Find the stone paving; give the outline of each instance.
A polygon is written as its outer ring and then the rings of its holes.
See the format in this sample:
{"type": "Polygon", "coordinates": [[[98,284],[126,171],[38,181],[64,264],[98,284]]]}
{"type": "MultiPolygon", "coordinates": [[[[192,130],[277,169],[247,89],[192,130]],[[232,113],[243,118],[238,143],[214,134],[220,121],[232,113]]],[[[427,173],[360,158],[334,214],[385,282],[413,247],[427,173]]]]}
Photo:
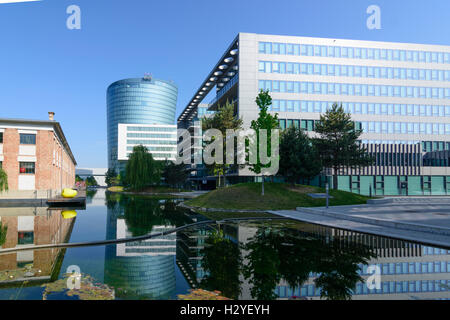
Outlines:
{"type": "MultiPolygon", "coordinates": [[[[348,215],[354,217],[362,217],[370,219],[377,219],[415,224],[426,225],[431,227],[446,228],[450,229],[450,202],[444,202],[437,199],[434,201],[431,199],[420,199],[420,202],[412,200],[408,202],[406,198],[405,201],[388,204],[372,205],[335,206],[328,209],[330,211],[337,214],[348,215]]],[[[317,208],[322,211],[326,208],[317,208]]]]}
{"type": "Polygon", "coordinates": [[[350,230],[424,243],[443,247],[450,248],[450,199],[446,198],[398,198],[393,203],[385,204],[375,204],[331,207],[327,209],[323,207],[319,208],[298,208],[296,210],[267,211],[273,214],[311,223],[350,230]]]}

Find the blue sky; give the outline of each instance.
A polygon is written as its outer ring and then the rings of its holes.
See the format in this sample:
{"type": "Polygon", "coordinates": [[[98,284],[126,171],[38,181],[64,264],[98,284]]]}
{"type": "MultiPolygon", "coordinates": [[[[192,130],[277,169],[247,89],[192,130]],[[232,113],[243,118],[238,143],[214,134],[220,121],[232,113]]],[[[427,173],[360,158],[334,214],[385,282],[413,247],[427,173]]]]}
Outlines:
{"type": "Polygon", "coordinates": [[[0,4],[0,117],[13,118],[47,119],[47,111],[56,111],[56,120],[60,121],[80,167],[106,167],[106,89],[109,84],[122,78],[139,77],[151,72],[154,77],[175,81],[179,89],[177,116],[238,32],[249,32],[275,34],[450,45],[450,0],[415,1],[411,0],[279,0],[275,1],[263,0],[191,0],[187,1],[173,0],[44,0],[39,2],[0,4]],[[366,8],[374,3],[381,8],[382,30],[369,30],[366,26],[366,8]],[[81,8],[82,20],[81,30],[66,29],[66,8],[73,3],[81,8]]]}

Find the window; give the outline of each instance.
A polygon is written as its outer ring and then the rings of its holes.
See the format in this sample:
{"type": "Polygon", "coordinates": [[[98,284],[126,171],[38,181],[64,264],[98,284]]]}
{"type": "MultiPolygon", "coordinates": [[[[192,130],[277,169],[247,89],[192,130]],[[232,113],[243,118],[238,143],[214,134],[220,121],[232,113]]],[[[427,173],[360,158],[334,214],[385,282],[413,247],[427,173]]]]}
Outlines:
{"type": "Polygon", "coordinates": [[[0,143],[3,143],[3,132],[0,132],[0,143]]]}
{"type": "Polygon", "coordinates": [[[34,244],[34,232],[32,231],[27,231],[25,232],[21,231],[19,232],[18,233],[18,245],[29,245],[34,244]]]}
{"type": "Polygon", "coordinates": [[[20,134],[20,144],[24,144],[35,145],[36,143],[36,135],[34,134],[20,134]]]}
{"type": "Polygon", "coordinates": [[[19,165],[19,173],[22,174],[35,174],[35,163],[33,162],[20,162],[19,165]]]}

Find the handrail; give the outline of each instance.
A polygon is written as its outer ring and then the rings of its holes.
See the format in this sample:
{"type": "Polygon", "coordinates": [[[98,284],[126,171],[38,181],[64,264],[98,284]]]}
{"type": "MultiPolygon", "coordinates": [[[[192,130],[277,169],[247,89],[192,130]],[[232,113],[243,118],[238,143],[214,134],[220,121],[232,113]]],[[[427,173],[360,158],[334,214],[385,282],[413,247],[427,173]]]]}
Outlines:
{"type": "Polygon", "coordinates": [[[0,249],[0,255],[3,254],[21,251],[34,250],[38,250],[54,248],[68,248],[79,247],[98,246],[124,243],[148,240],[149,239],[166,235],[170,234],[186,229],[202,225],[213,224],[218,224],[230,222],[234,221],[257,220],[289,220],[289,218],[283,217],[250,217],[248,218],[229,218],[221,220],[210,220],[202,221],[186,225],[162,232],[146,235],[136,237],[117,239],[84,242],[72,243],[51,244],[32,246],[25,246],[16,248],[0,249]]]}

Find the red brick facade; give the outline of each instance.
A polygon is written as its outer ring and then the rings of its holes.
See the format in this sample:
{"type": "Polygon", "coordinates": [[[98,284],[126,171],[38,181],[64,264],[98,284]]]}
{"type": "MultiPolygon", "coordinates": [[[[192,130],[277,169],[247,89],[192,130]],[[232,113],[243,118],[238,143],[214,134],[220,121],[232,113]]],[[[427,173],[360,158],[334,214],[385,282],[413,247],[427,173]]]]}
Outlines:
{"type": "MultiPolygon", "coordinates": [[[[33,245],[39,245],[55,243],[63,243],[70,235],[71,229],[75,219],[62,219],[61,210],[52,210],[49,215],[33,217],[34,221],[34,230],[26,230],[33,232],[34,241],[33,245]]],[[[36,272],[36,276],[49,276],[53,269],[56,258],[61,249],[46,249],[44,250],[35,250],[33,253],[33,266],[32,272],[36,272]],[[38,269],[42,272],[37,273],[38,269]]],[[[1,248],[17,248],[19,235],[18,224],[18,217],[10,216],[2,217],[2,223],[8,226],[6,240],[1,248]]],[[[18,268],[17,253],[2,255],[0,262],[0,275],[2,272],[5,278],[5,272],[9,272],[9,274],[14,274],[15,278],[20,278],[26,270],[21,270],[24,268],[18,268]],[[12,271],[17,271],[13,273],[12,271]]]]}
{"type": "MultiPolygon", "coordinates": [[[[9,191],[19,190],[19,176],[21,175],[19,167],[19,156],[22,159],[33,159],[29,162],[35,162],[35,177],[34,182],[35,190],[60,190],[64,188],[75,186],[75,168],[76,164],[71,156],[61,142],[61,140],[54,130],[36,128],[33,131],[37,132],[36,137],[35,156],[24,156],[20,154],[20,133],[18,128],[5,127],[3,133],[3,151],[0,156],[3,156],[2,167],[6,172],[8,176],[9,191]]],[[[2,124],[0,120],[0,129],[2,129],[2,124]]]]}

